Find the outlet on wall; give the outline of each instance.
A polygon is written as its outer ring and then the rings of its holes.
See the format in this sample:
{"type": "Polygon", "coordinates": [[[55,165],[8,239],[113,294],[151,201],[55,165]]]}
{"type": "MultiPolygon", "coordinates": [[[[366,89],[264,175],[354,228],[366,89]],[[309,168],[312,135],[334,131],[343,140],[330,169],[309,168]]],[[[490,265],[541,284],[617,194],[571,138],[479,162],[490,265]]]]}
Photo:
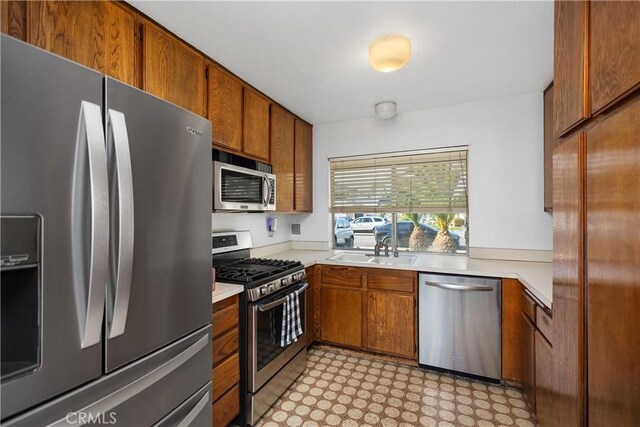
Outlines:
{"type": "Polygon", "coordinates": [[[300,235],[301,233],[301,229],[300,224],[291,224],[291,234],[300,235]]]}

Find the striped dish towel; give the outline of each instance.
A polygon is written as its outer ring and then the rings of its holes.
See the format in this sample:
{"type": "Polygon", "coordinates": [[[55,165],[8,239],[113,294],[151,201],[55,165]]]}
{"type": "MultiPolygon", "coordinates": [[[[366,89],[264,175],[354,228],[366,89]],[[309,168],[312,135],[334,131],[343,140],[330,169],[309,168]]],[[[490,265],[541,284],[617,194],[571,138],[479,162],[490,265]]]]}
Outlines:
{"type": "Polygon", "coordinates": [[[285,347],[298,340],[299,337],[303,334],[300,315],[300,309],[298,295],[298,291],[290,294],[286,297],[287,299],[283,307],[282,327],[281,334],[281,347],[285,347]]]}

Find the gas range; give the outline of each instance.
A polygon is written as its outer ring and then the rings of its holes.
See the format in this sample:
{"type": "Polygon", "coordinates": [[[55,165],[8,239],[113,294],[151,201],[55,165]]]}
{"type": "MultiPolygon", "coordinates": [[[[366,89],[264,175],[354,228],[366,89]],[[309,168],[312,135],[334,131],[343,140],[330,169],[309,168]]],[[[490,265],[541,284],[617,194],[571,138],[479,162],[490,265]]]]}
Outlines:
{"type": "Polygon", "coordinates": [[[250,302],[257,301],[290,286],[300,283],[306,278],[304,267],[299,261],[281,260],[249,257],[249,251],[252,245],[249,232],[243,231],[235,232],[212,233],[212,265],[215,269],[217,282],[243,285],[246,290],[246,299],[250,302]]]}
{"type": "Polygon", "coordinates": [[[250,257],[252,245],[251,236],[248,231],[212,233],[212,265],[216,273],[216,281],[244,286],[245,292],[240,296],[239,317],[240,394],[240,414],[234,423],[240,425],[254,425],[268,409],[305,369],[308,337],[307,306],[307,294],[309,287],[303,265],[297,261],[267,259],[250,257]],[[292,340],[285,340],[286,334],[298,335],[292,340]]]}
{"type": "Polygon", "coordinates": [[[306,278],[306,274],[303,266],[299,261],[279,260],[258,258],[241,258],[227,264],[223,264],[216,267],[216,280],[220,282],[245,285],[247,301],[255,301],[277,292],[282,289],[300,282],[306,278]]]}

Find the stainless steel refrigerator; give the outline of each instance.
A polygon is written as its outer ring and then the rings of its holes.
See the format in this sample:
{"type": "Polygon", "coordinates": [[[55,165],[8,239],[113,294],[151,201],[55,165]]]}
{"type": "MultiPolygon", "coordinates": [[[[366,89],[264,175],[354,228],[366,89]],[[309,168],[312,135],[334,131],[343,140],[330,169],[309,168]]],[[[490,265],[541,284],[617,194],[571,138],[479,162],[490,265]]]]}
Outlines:
{"type": "Polygon", "coordinates": [[[211,425],[211,343],[210,332],[211,302],[211,175],[210,122],[169,103],[82,66],[4,35],[1,40],[1,165],[2,267],[2,345],[1,416],[3,425],[77,425],[88,423],[130,426],[159,425],[211,425]]]}

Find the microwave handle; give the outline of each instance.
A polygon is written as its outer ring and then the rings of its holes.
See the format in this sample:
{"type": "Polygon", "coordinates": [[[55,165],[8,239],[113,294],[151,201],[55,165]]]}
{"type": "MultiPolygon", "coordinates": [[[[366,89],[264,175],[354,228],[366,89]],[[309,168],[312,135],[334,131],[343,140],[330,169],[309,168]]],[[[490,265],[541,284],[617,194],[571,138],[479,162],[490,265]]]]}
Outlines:
{"type": "Polygon", "coordinates": [[[266,207],[268,204],[270,199],[271,191],[271,187],[270,182],[266,173],[263,177],[263,191],[265,195],[263,202],[263,205],[266,207]]]}

